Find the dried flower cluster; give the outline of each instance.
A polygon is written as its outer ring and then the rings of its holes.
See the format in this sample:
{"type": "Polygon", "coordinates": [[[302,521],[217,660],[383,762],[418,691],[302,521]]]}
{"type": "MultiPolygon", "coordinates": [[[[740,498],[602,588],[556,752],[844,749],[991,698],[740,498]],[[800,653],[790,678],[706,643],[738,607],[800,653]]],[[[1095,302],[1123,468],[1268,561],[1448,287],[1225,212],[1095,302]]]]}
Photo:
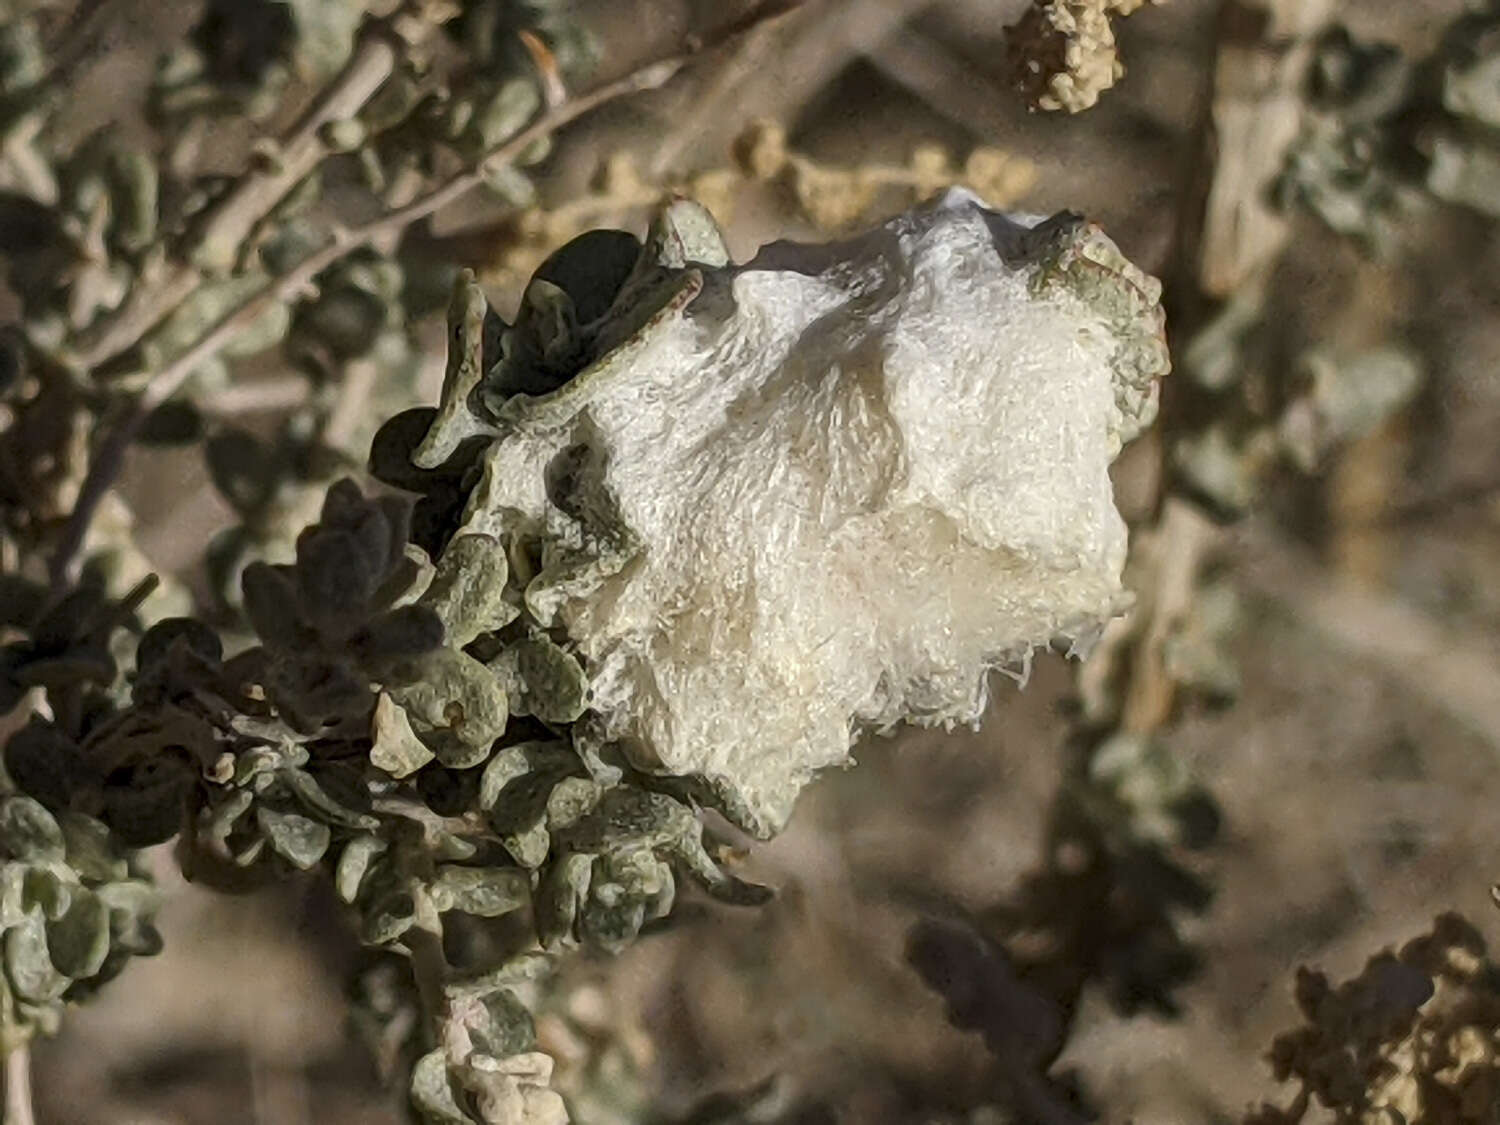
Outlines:
{"type": "Polygon", "coordinates": [[[1007,53],[1015,84],[1035,108],[1078,113],[1095,105],[1103,92],[1113,86],[1125,72],[1118,56],[1113,19],[1129,15],[1145,4],[1162,0],[1035,0],[1019,21],[1007,29],[1007,53]]]}
{"type": "Polygon", "coordinates": [[[1500,216],[1500,147],[1493,138],[1500,114],[1494,74],[1500,63],[1500,5],[1491,1],[1477,5],[1454,21],[1430,55],[1415,59],[1391,44],[1358,40],[1342,27],[1331,28],[1318,43],[1301,134],[1288,156],[1287,167],[1276,188],[1282,200],[1304,204],[1333,229],[1357,238],[1378,253],[1394,253],[1403,220],[1432,198],[1500,216]]]}
{"type": "Polygon", "coordinates": [[[848,167],[822,162],[791,147],[783,125],[762,119],[751,124],[734,142],[731,164],[699,171],[688,177],[657,182],[645,176],[629,153],[615,153],[602,162],[590,190],[549,208],[536,201],[482,232],[482,243],[468,235],[462,242],[482,259],[481,282],[522,285],[555,248],[611,216],[644,210],[653,211],[674,198],[687,197],[705,206],[721,224],[731,222],[749,188],[765,184],[775,190],[789,208],[826,234],[849,234],[875,217],[930,199],[955,185],[971,192],[993,210],[1010,210],[1033,187],[1037,169],[1029,159],[989,146],[976,146],[959,162],[940,145],[918,145],[905,164],[866,163],[848,167]]]}

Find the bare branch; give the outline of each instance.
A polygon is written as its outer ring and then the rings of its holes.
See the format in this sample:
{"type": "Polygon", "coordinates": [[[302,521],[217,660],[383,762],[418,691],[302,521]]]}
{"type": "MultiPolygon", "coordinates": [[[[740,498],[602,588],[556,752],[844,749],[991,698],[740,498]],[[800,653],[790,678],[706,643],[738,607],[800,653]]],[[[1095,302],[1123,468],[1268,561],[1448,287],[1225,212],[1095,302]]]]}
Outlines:
{"type": "Polygon", "coordinates": [[[36,1125],[32,1103],[29,1043],[22,1042],[12,1047],[4,1058],[4,1100],[3,1125],[36,1125]]]}

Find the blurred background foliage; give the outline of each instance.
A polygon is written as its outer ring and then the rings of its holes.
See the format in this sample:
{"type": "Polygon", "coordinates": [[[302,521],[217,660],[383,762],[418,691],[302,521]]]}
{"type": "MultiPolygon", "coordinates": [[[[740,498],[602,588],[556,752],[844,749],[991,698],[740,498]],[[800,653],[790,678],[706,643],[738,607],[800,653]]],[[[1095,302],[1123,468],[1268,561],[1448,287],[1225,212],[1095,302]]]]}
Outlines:
{"type": "MultiPolygon", "coordinates": [[[[365,949],[328,880],[259,877],[314,866],[330,844],[296,811],[313,787],[339,808],[338,762],[313,775],[295,754],[225,783],[236,809],[186,882],[157,843],[171,828],[192,738],[180,729],[153,744],[172,751],[107,765],[131,779],[119,800],[93,764],[115,708],[161,702],[150,669],[219,684],[256,635],[292,680],[338,685],[311,665],[359,631],[390,623],[403,559],[382,540],[369,597],[293,637],[258,612],[249,591],[315,604],[298,533],[321,517],[323,536],[386,520],[360,489],[324,499],[334,480],[361,473],[381,422],[435,398],[454,344],[446,305],[460,269],[473,270],[489,306],[518,323],[527,278],[572,236],[598,226],[641,232],[674,193],[705,203],[739,259],[774,237],[829,238],[878,220],[955,182],[999,207],[1098,220],[1132,260],[1165,281],[1174,364],[1157,427],[1117,465],[1117,491],[1131,526],[1135,607],[1081,666],[1039,657],[1024,691],[1001,691],[981,732],[910,732],[819,781],[785,833],[736,867],[779,895],[755,911],[726,911],[684,884],[674,909],[665,860],[631,873],[649,893],[638,918],[594,915],[613,958],[584,953],[543,981],[511,981],[493,1035],[525,1022],[580,1123],[1496,1121],[1499,1002],[1489,890],[1500,748],[1500,7],[1458,0],[823,0],[742,31],[666,86],[610,103],[556,129],[526,130],[753,7],[695,0],[0,0],[0,565],[10,779],[33,797],[0,805],[1,878],[31,913],[0,912],[10,989],[5,1028],[59,1031],[38,1042],[34,1093],[43,1122],[400,1121],[418,1002],[404,960],[365,949]],[[214,629],[146,633],[152,623],[192,612],[214,629]],[[119,977],[57,1027],[62,1002],[119,977]]],[[[390,482],[425,494],[411,538],[430,546],[459,486],[452,479],[390,482]]],[[[493,902],[447,934],[456,958],[510,941],[493,902]]],[[[446,760],[423,768],[433,809],[476,799],[446,760]]],[[[524,750],[549,797],[581,779],[524,750]]],[[[401,924],[385,902],[364,904],[364,934],[401,924]]],[[[713,860],[746,843],[710,817],[713,860]]]]}

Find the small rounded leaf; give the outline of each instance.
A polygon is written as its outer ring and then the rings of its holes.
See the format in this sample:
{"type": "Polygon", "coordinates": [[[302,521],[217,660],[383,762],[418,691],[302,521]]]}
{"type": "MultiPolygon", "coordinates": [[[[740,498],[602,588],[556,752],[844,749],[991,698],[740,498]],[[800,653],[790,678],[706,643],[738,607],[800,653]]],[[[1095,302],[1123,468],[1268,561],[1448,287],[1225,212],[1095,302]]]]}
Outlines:
{"type": "Polygon", "coordinates": [[[257,824],[274,851],[301,870],[307,870],[316,865],[326,852],[331,841],[331,832],[327,826],[298,814],[281,812],[262,805],[256,808],[257,824]]]}
{"type": "Polygon", "coordinates": [[[433,754],[422,742],[413,730],[404,710],[385,693],[380,693],[372,718],[370,761],[373,765],[396,778],[405,778],[433,760],[433,754]]]}
{"type": "Polygon", "coordinates": [[[530,900],[530,879],[527,872],[518,868],[486,868],[445,865],[438,869],[437,878],[430,884],[429,891],[439,911],[454,911],[480,917],[499,917],[527,905],[530,900]]]}
{"type": "Polygon", "coordinates": [[[145,420],[139,439],[143,444],[162,446],[182,446],[198,441],[203,435],[204,426],[202,414],[191,403],[174,401],[158,406],[145,420]]]}
{"type": "Polygon", "coordinates": [[[209,438],[205,446],[205,453],[210,474],[214,484],[230,505],[243,516],[253,514],[269,500],[281,473],[276,457],[264,443],[246,430],[228,429],[209,438]]]}
{"type": "Polygon", "coordinates": [[[263,642],[274,648],[294,649],[307,641],[307,630],[299,625],[297,618],[297,587],[290,568],[254,561],[244,569],[241,580],[243,607],[252,627],[263,642]]]}
{"type": "Polygon", "coordinates": [[[404,892],[395,892],[379,899],[366,912],[361,930],[362,938],[366,945],[381,946],[397,940],[413,925],[415,918],[415,906],[411,896],[404,892]]]}
{"type": "Polygon", "coordinates": [[[588,704],[588,677],[578,660],[544,635],[538,634],[520,642],[516,656],[518,672],[525,686],[525,700],[531,714],[548,723],[566,723],[576,721],[588,704]]]}
{"type": "Polygon", "coordinates": [[[143,849],[169,840],[181,830],[186,796],[194,784],[191,775],[180,762],[162,760],[157,768],[139,766],[130,785],[112,785],[106,788],[101,818],[125,845],[143,849]]]}
{"type": "Polygon", "coordinates": [[[76,884],[61,877],[58,869],[51,866],[27,868],[22,883],[22,906],[25,911],[39,909],[46,920],[54,921],[63,916],[70,907],[76,884]]]}
{"type": "Polygon", "coordinates": [[[175,617],[161,620],[151,627],[141,638],[137,646],[136,662],[138,668],[144,668],[162,661],[175,644],[179,643],[205,661],[216,662],[222,658],[222,642],[216,630],[193,618],[175,617]]]}
{"type": "Polygon", "coordinates": [[[436,564],[436,571],[420,603],[433,611],[444,624],[448,644],[460,649],[481,633],[499,629],[518,616],[520,610],[504,599],[508,565],[503,545],[491,535],[465,533],[451,540],[436,564]]]}
{"type": "Polygon", "coordinates": [[[26,726],[11,736],[4,748],[4,759],[6,771],[16,786],[48,807],[59,808],[67,806],[82,769],[80,750],[71,739],[43,720],[33,717],[26,726]]]}
{"type": "Polygon", "coordinates": [[[22,998],[37,1003],[45,1003],[59,998],[70,983],[68,977],[59,972],[53,963],[47,947],[45,923],[38,915],[31,915],[6,931],[4,938],[4,958],[6,974],[15,993],[22,998]]]}
{"type": "Polygon", "coordinates": [[[482,1003],[483,1016],[470,1022],[470,1031],[477,1048],[485,1054],[497,1058],[506,1058],[532,1050],[536,1043],[535,1023],[528,1009],[509,989],[499,988],[484,997],[482,1003]]]}
{"type": "Polygon", "coordinates": [[[0,800],[0,847],[8,856],[34,863],[59,862],[65,860],[66,848],[63,833],[54,817],[37,801],[29,797],[16,795],[0,800]]]}
{"type": "Polygon", "coordinates": [[[459,768],[476,765],[487,757],[490,744],[504,732],[508,716],[508,701],[502,684],[485,665],[463,653],[445,647],[402,665],[400,683],[389,684],[391,697],[405,709],[419,733],[440,732],[448,734],[459,746],[447,747],[444,740],[429,740],[429,744],[445,764],[459,768]]]}
{"type": "Polygon", "coordinates": [[[335,874],[335,885],[338,895],[346,902],[352,904],[358,896],[361,887],[372,865],[387,848],[387,843],[377,837],[369,835],[359,835],[350,840],[341,851],[335,874]]]}
{"type": "Polygon", "coordinates": [[[460,1108],[450,1085],[445,1050],[438,1048],[421,1057],[413,1067],[410,1091],[411,1101],[424,1119],[434,1125],[478,1125],[474,1118],[460,1108]]]}
{"type": "Polygon", "coordinates": [[[93,818],[77,812],[63,812],[56,817],[65,839],[67,864],[85,880],[96,883],[107,883],[127,878],[128,864],[114,845],[107,826],[93,818]]]}

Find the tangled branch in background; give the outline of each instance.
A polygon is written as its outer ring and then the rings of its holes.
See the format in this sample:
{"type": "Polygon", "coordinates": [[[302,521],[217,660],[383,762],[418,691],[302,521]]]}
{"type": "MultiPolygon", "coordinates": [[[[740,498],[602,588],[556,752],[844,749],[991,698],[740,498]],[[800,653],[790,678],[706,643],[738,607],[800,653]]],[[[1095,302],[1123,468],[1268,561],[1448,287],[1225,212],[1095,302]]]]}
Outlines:
{"type": "Polygon", "coordinates": [[[705,206],[721,224],[729,224],[749,190],[764,185],[785,198],[791,210],[825,234],[846,234],[878,214],[896,211],[958,185],[969,190],[991,207],[1002,210],[1015,205],[1035,184],[1036,168],[1032,161],[990,146],[975,146],[959,164],[943,147],[930,144],[916,148],[905,165],[864,164],[847,167],[825,164],[789,147],[785,129],[775,121],[756,121],[735,140],[732,164],[696,172],[686,179],[655,182],[645,178],[629,153],[618,153],[603,161],[591,190],[550,208],[537,201],[499,222],[449,237],[442,248],[479,263],[482,281],[497,284],[522,284],[556,247],[604,220],[659,207],[676,197],[687,197],[705,206]]]}

